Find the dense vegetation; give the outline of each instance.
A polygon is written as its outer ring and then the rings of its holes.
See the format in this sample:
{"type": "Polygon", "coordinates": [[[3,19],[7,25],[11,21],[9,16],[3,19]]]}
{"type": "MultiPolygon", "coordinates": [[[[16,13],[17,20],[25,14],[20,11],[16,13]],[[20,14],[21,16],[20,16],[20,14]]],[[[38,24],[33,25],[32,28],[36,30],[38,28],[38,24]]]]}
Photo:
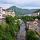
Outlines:
{"type": "Polygon", "coordinates": [[[39,40],[39,36],[37,35],[35,31],[29,30],[27,32],[27,40],[39,40]]]}
{"type": "Polygon", "coordinates": [[[11,16],[7,16],[6,19],[6,23],[10,25],[9,26],[12,28],[13,26],[13,28],[15,31],[15,32],[19,31],[20,27],[19,21],[16,16],[15,18],[14,16],[14,18],[11,16]],[[15,30],[15,28],[16,28],[16,29],[15,30]]]}
{"type": "Polygon", "coordinates": [[[40,20],[40,16],[22,16],[21,19],[25,21],[34,21],[36,19],[40,20]]]}
{"type": "Polygon", "coordinates": [[[29,29],[27,26],[27,22],[30,21],[34,21],[36,19],[40,20],[40,16],[23,16],[20,18],[24,21],[26,29],[26,40],[40,40],[38,36],[35,31],[28,31],[29,29]]]}
{"type": "Polygon", "coordinates": [[[19,19],[18,21],[17,17],[14,17],[14,18],[11,16],[7,16],[6,19],[6,23],[2,23],[0,26],[0,40],[16,40],[16,35],[20,28],[19,19]]]}
{"type": "MultiPolygon", "coordinates": [[[[6,23],[2,23],[2,24],[0,24],[0,40],[16,40],[16,37],[18,32],[20,28],[20,24],[19,24],[20,23],[18,19],[22,19],[24,22],[27,29],[27,26],[26,23],[27,21],[32,21],[32,20],[35,20],[37,18],[37,19],[40,19],[40,16],[33,17],[33,16],[12,17],[12,16],[8,16],[6,17],[6,23]]],[[[26,29],[26,32],[28,32],[27,38],[28,37],[28,40],[38,40],[40,38],[36,37],[36,33],[35,32],[29,31],[26,29]]],[[[26,34],[27,34],[27,33],[26,34]]]]}

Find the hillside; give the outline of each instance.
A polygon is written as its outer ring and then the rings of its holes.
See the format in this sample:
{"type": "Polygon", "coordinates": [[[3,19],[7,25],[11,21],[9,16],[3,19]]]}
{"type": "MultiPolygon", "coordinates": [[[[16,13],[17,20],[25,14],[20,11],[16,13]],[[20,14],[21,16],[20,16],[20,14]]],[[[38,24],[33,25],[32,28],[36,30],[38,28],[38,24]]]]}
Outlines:
{"type": "Polygon", "coordinates": [[[35,11],[39,9],[32,9],[28,10],[30,9],[25,9],[19,8],[15,6],[13,6],[5,10],[10,10],[15,11],[16,15],[25,15],[30,14],[35,11]]]}

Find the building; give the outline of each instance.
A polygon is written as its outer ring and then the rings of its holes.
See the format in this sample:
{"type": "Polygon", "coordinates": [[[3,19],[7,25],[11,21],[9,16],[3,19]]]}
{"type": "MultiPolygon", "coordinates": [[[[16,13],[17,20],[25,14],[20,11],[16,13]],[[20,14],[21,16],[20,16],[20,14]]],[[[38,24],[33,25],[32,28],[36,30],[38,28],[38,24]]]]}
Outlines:
{"type": "Polygon", "coordinates": [[[39,13],[32,13],[32,16],[39,16],[39,13]]]}
{"type": "Polygon", "coordinates": [[[13,18],[15,16],[15,12],[11,10],[6,10],[5,12],[7,17],[7,15],[11,15],[13,18]]]}
{"type": "Polygon", "coordinates": [[[6,16],[9,15],[13,16],[14,17],[15,16],[15,12],[11,10],[8,10],[8,11],[4,9],[1,7],[0,8],[0,22],[6,21],[5,20],[6,16]]]}
{"type": "Polygon", "coordinates": [[[39,16],[40,15],[40,11],[38,10],[34,12],[33,11],[32,16],[39,16]]]}
{"type": "Polygon", "coordinates": [[[4,20],[5,18],[5,11],[1,6],[0,8],[0,22],[4,20]]]}

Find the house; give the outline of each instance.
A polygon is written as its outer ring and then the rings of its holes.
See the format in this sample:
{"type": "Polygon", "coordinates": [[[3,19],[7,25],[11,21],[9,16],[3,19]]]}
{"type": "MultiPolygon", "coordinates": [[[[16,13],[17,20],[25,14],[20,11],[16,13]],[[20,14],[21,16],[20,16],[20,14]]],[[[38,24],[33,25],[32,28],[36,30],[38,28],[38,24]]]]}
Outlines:
{"type": "Polygon", "coordinates": [[[6,16],[9,15],[13,16],[14,17],[15,16],[15,12],[11,10],[7,10],[2,8],[1,6],[0,8],[0,22],[6,21],[5,20],[6,16]]]}
{"type": "Polygon", "coordinates": [[[34,13],[36,12],[32,13],[32,16],[39,16],[39,12],[34,13]]]}
{"type": "Polygon", "coordinates": [[[13,18],[15,16],[15,12],[11,10],[6,10],[5,12],[7,17],[7,15],[11,15],[13,18]]]}
{"type": "Polygon", "coordinates": [[[0,22],[4,20],[5,18],[5,8],[4,10],[1,6],[0,9],[0,22]]]}
{"type": "Polygon", "coordinates": [[[34,12],[33,11],[32,16],[39,16],[40,14],[40,10],[38,10],[34,12]]]}

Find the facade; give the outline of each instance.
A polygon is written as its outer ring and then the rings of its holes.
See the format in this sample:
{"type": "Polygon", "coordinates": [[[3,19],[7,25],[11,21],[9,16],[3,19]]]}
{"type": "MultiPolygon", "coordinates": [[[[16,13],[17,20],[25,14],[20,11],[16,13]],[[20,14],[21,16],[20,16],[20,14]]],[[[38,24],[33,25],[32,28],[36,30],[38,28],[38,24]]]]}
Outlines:
{"type": "Polygon", "coordinates": [[[39,12],[39,17],[40,15],[40,10],[39,12]]]}
{"type": "Polygon", "coordinates": [[[4,20],[5,18],[5,11],[1,6],[0,8],[0,22],[4,20]]]}
{"type": "Polygon", "coordinates": [[[5,11],[7,17],[7,15],[11,15],[13,18],[15,16],[15,12],[11,10],[6,11],[8,10],[5,11]]]}
{"type": "Polygon", "coordinates": [[[39,12],[35,13],[32,13],[32,16],[39,16],[39,12]]]}
{"type": "Polygon", "coordinates": [[[32,13],[32,16],[39,16],[40,15],[40,11],[36,11],[32,13]]]}
{"type": "Polygon", "coordinates": [[[10,10],[8,10],[8,11],[4,9],[1,7],[0,8],[0,22],[1,22],[5,21],[5,17],[8,15],[10,15],[14,17],[15,16],[15,12],[10,10]]]}

